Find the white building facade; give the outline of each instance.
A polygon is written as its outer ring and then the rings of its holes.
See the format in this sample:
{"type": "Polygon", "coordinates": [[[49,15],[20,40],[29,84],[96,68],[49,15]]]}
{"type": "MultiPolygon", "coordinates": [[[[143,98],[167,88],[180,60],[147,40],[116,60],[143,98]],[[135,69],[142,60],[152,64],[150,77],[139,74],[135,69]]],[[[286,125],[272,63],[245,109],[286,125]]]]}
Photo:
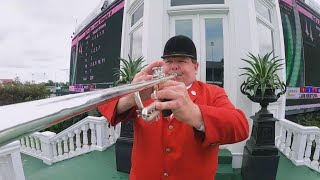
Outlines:
{"type": "MultiPolygon", "coordinates": [[[[252,102],[240,92],[241,83],[244,81],[244,77],[238,76],[243,72],[238,68],[247,66],[240,58],[246,58],[249,52],[256,55],[263,55],[274,50],[274,55],[285,60],[285,53],[279,4],[278,0],[156,0],[125,0],[122,40],[121,56],[126,58],[128,54],[134,57],[144,56],[147,64],[161,57],[165,43],[170,37],[181,34],[190,37],[194,42],[196,46],[199,65],[199,70],[196,78],[201,81],[218,85],[223,86],[233,104],[238,108],[244,111],[249,119],[260,108],[258,104],[252,102]]],[[[233,168],[241,168],[242,153],[245,142],[225,146],[233,153],[233,168]]],[[[278,101],[269,105],[270,111],[278,118],[284,118],[285,114],[285,98],[283,95],[278,101]]],[[[279,74],[280,78],[285,81],[285,67],[279,74]]]]}

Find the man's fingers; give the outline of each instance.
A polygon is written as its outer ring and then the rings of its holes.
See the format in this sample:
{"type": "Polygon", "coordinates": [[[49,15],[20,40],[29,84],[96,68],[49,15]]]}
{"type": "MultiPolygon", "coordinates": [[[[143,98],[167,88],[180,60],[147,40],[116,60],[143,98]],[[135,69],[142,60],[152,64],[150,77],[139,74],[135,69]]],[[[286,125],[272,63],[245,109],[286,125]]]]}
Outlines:
{"type": "Polygon", "coordinates": [[[141,71],[150,75],[153,74],[152,68],[156,67],[160,67],[164,65],[164,61],[162,60],[159,60],[155,61],[145,67],[145,68],[141,71]]]}
{"type": "Polygon", "coordinates": [[[175,86],[182,86],[183,87],[184,86],[185,87],[184,83],[171,80],[167,80],[169,81],[162,82],[158,84],[159,86],[159,88],[160,90],[166,88],[166,87],[175,86]]]}
{"type": "Polygon", "coordinates": [[[157,110],[162,110],[171,109],[169,110],[177,109],[178,106],[176,101],[170,101],[162,102],[158,101],[160,102],[156,102],[155,106],[157,110]]]}
{"type": "Polygon", "coordinates": [[[154,77],[151,75],[143,74],[133,80],[132,83],[136,83],[137,82],[150,80],[154,77]]]}

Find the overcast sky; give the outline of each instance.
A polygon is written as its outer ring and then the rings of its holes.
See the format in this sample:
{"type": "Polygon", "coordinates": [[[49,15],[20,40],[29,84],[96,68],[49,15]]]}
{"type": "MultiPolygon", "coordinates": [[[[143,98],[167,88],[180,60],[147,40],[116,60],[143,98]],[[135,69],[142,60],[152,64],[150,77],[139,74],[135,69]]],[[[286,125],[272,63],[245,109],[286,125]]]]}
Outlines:
{"type": "Polygon", "coordinates": [[[76,25],[80,23],[92,11],[100,4],[101,0],[1,0],[0,11],[0,79],[14,79],[17,75],[23,81],[29,81],[34,80],[37,82],[50,80],[68,82],[71,42],[71,36],[75,29],[76,25]]]}

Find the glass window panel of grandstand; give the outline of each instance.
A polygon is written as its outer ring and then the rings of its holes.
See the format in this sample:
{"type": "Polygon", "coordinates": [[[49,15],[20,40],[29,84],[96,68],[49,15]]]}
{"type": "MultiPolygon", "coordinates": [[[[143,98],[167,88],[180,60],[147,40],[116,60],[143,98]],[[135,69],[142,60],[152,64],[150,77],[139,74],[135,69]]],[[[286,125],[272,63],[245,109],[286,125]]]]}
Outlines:
{"type": "Polygon", "coordinates": [[[130,35],[130,56],[133,58],[140,58],[138,57],[142,56],[142,26],[139,27],[133,31],[130,35]]]}
{"type": "Polygon", "coordinates": [[[141,4],[136,11],[132,14],[131,21],[131,27],[135,24],[143,17],[144,5],[145,4],[141,4]]]}
{"type": "Polygon", "coordinates": [[[259,47],[259,54],[262,56],[266,54],[267,53],[269,53],[274,50],[273,41],[273,31],[268,27],[264,24],[258,20],[257,22],[258,28],[259,47]]]}
{"type": "Polygon", "coordinates": [[[206,82],[210,84],[214,84],[223,87],[224,71],[224,48],[223,27],[223,19],[221,18],[208,18],[204,20],[205,24],[205,35],[206,67],[206,82]]]}
{"type": "Polygon", "coordinates": [[[175,6],[188,5],[205,4],[224,4],[225,2],[225,0],[171,0],[171,6],[175,6]]]}
{"type": "Polygon", "coordinates": [[[259,0],[255,0],[255,4],[256,12],[266,20],[270,22],[272,22],[271,15],[271,10],[267,7],[259,0]]]}
{"type": "Polygon", "coordinates": [[[176,20],[175,23],[175,35],[184,35],[190,38],[191,39],[193,39],[193,34],[192,27],[193,29],[192,23],[192,19],[185,19],[183,20],[176,20]]]}

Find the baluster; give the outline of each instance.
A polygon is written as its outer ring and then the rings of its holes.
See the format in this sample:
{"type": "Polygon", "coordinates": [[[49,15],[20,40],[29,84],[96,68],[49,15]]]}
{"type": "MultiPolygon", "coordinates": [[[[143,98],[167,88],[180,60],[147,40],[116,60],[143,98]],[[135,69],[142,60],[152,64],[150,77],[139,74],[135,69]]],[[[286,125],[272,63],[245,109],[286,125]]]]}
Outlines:
{"type": "Polygon", "coordinates": [[[80,133],[80,130],[78,129],[73,132],[76,134],[76,151],[80,151],[81,149],[80,133]]]}
{"type": "Polygon", "coordinates": [[[63,157],[63,152],[60,138],[59,140],[56,140],[56,141],[58,145],[58,157],[61,158],[63,157]]]}
{"type": "Polygon", "coordinates": [[[25,137],[22,137],[20,141],[21,141],[21,148],[23,149],[27,148],[26,147],[25,137]]]}
{"type": "Polygon", "coordinates": [[[110,134],[109,140],[110,144],[114,144],[115,140],[115,127],[114,126],[110,126],[109,130],[110,134]]]}
{"type": "Polygon", "coordinates": [[[280,151],[283,152],[285,148],[286,134],[286,130],[285,126],[282,126],[282,131],[280,141],[280,151]]]}
{"type": "Polygon", "coordinates": [[[277,148],[278,147],[279,150],[280,148],[282,133],[283,129],[284,131],[283,126],[280,122],[277,122],[276,124],[279,128],[279,134],[280,136],[277,140],[275,144],[277,148]]]}
{"type": "Polygon", "coordinates": [[[70,132],[72,133],[68,133],[70,148],[70,152],[68,153],[73,154],[74,152],[74,141],[73,136],[74,138],[74,133],[70,132]]]}
{"type": "Polygon", "coordinates": [[[305,153],[305,157],[304,159],[305,163],[309,165],[311,160],[310,161],[311,149],[312,143],[315,138],[315,136],[313,135],[308,135],[307,142],[307,147],[305,153]]]}
{"type": "Polygon", "coordinates": [[[69,149],[68,148],[68,137],[67,136],[63,136],[62,138],[64,145],[63,150],[64,154],[62,155],[67,156],[68,156],[69,149]]]}
{"type": "Polygon", "coordinates": [[[293,131],[292,133],[293,137],[292,140],[293,138],[292,142],[291,151],[289,154],[289,159],[294,159],[296,155],[296,147],[298,143],[297,141],[297,137],[298,133],[293,131]]]}
{"type": "Polygon", "coordinates": [[[56,159],[57,157],[58,156],[56,143],[53,141],[52,143],[51,141],[53,154],[54,157],[52,158],[56,159]]]}
{"type": "Polygon", "coordinates": [[[312,166],[317,169],[319,165],[319,161],[320,149],[320,135],[319,135],[317,136],[316,137],[316,141],[315,139],[316,144],[315,153],[314,151],[313,161],[311,163],[312,166]]]}
{"type": "Polygon", "coordinates": [[[90,122],[91,136],[91,147],[89,148],[95,148],[97,143],[96,133],[95,124],[91,123],[90,122]]]}
{"type": "Polygon", "coordinates": [[[26,136],[25,138],[26,142],[26,146],[27,150],[30,150],[31,149],[30,145],[30,141],[29,136],[26,136]]]}
{"type": "Polygon", "coordinates": [[[83,125],[81,128],[83,132],[83,147],[82,148],[86,150],[90,149],[89,148],[88,143],[88,133],[87,135],[88,126],[87,125],[83,125]]]}
{"type": "Polygon", "coordinates": [[[291,143],[292,131],[290,130],[288,130],[287,135],[286,141],[285,148],[284,152],[286,156],[289,156],[289,154],[291,150],[290,145],[291,147],[291,143]]]}
{"type": "Polygon", "coordinates": [[[36,152],[40,154],[41,152],[40,143],[40,139],[38,137],[34,137],[35,139],[36,151],[38,151],[36,152]]]}
{"type": "Polygon", "coordinates": [[[120,137],[121,127],[121,123],[118,123],[115,127],[115,140],[119,139],[117,138],[120,137]]]}
{"type": "Polygon", "coordinates": [[[30,141],[31,149],[33,151],[37,150],[35,148],[35,144],[33,136],[28,136],[30,137],[30,141]]]}

